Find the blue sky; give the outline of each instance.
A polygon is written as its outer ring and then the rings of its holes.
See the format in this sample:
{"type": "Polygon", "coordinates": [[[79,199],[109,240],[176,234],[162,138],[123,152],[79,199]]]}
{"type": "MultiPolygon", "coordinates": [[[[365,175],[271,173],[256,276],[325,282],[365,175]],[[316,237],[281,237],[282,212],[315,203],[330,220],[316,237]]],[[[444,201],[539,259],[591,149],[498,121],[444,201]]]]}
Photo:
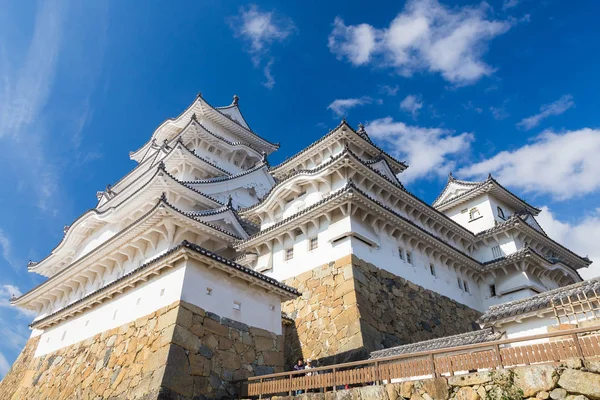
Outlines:
{"type": "Polygon", "coordinates": [[[178,115],[200,91],[213,105],[227,105],[237,93],[245,116],[256,133],[282,146],[270,159],[272,164],[278,163],[326,133],[344,117],[355,127],[361,121],[376,141],[411,166],[400,178],[411,191],[430,202],[439,194],[451,169],[461,179],[479,179],[492,172],[502,183],[544,210],[539,220],[550,235],[580,253],[598,261],[598,266],[583,274],[588,277],[600,275],[600,255],[596,238],[600,237],[600,173],[600,116],[597,95],[600,91],[600,33],[596,19],[600,9],[598,2],[577,2],[578,8],[561,1],[500,0],[488,2],[417,0],[407,2],[361,1],[328,1],[238,3],[217,1],[145,2],[142,8],[139,2],[6,2],[0,15],[0,182],[0,338],[0,377],[6,372],[28,337],[29,314],[10,308],[7,301],[43,280],[27,272],[26,261],[43,259],[62,238],[64,226],[95,204],[95,192],[118,179],[134,166],[127,153],[140,147],[164,119],[178,115]]]}

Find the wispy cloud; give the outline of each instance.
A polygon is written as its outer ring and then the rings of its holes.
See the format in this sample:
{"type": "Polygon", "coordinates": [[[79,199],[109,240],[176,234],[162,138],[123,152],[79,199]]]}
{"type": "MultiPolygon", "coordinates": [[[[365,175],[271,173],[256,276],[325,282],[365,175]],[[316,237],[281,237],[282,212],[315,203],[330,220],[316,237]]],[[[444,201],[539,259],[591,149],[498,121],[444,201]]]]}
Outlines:
{"type": "Polygon", "coordinates": [[[0,247],[2,254],[2,256],[6,262],[7,262],[15,269],[19,268],[18,262],[15,258],[13,254],[12,247],[12,242],[2,229],[0,229],[0,247]]]}
{"type": "Polygon", "coordinates": [[[62,36],[63,11],[55,2],[41,2],[35,18],[33,35],[28,48],[24,63],[14,68],[10,68],[10,60],[4,58],[9,55],[3,52],[1,65],[4,87],[0,94],[0,137],[8,135],[13,137],[20,136],[23,132],[23,128],[38,118],[41,110],[45,105],[53,87],[62,36]]]}
{"type": "Polygon", "coordinates": [[[271,90],[274,86],[275,84],[275,80],[271,72],[271,68],[273,64],[274,60],[272,59],[264,66],[263,71],[265,77],[265,81],[261,84],[271,90]]]}
{"type": "Polygon", "coordinates": [[[253,64],[257,69],[262,63],[264,58],[270,59],[262,69],[266,79],[263,85],[269,89],[272,89],[275,83],[272,73],[272,67],[274,59],[270,56],[271,50],[271,46],[275,43],[281,43],[291,35],[297,31],[295,25],[291,19],[277,14],[273,11],[261,11],[257,5],[253,4],[247,7],[241,7],[237,16],[228,17],[227,21],[235,36],[243,39],[249,46],[246,51],[250,53],[253,64]]]}
{"type": "Polygon", "coordinates": [[[540,108],[540,112],[536,114],[529,117],[525,118],[518,123],[517,127],[522,129],[529,130],[539,125],[542,120],[547,118],[551,116],[556,116],[561,114],[565,112],[569,109],[575,106],[575,104],[573,100],[573,96],[569,95],[564,95],[559,99],[553,103],[542,105],[540,108]]]}
{"type": "Polygon", "coordinates": [[[600,157],[596,156],[600,153],[600,130],[586,128],[580,130],[557,133],[548,131],[534,138],[531,143],[511,151],[503,151],[487,159],[461,169],[458,174],[470,177],[484,177],[489,173],[494,174],[503,184],[537,194],[545,194],[550,195],[556,200],[564,200],[595,192],[600,189],[600,157]]]}
{"type": "Polygon", "coordinates": [[[384,94],[390,96],[396,96],[399,90],[399,86],[397,85],[393,86],[387,85],[379,85],[379,92],[380,94],[384,94]]]}
{"type": "Polygon", "coordinates": [[[362,105],[369,104],[373,101],[371,97],[365,96],[358,98],[337,99],[328,105],[327,109],[332,110],[337,117],[346,116],[349,110],[362,105]]]}
{"type": "Polygon", "coordinates": [[[504,0],[502,8],[503,10],[507,10],[516,7],[520,2],[520,0],[504,0]]]}
{"type": "Polygon", "coordinates": [[[397,121],[390,117],[385,117],[370,122],[366,124],[367,131],[372,138],[383,141],[385,147],[394,155],[401,159],[407,160],[409,168],[398,177],[404,182],[408,183],[418,179],[445,175],[455,167],[456,161],[467,154],[474,139],[474,134],[466,132],[457,135],[454,131],[448,129],[413,126],[397,121]]]}
{"type": "Polygon", "coordinates": [[[510,29],[512,22],[491,20],[487,17],[489,6],[484,2],[478,7],[467,6],[450,8],[441,4],[436,0],[410,0],[403,9],[390,23],[388,27],[380,28],[364,23],[356,25],[346,25],[340,17],[336,17],[333,23],[333,29],[328,38],[329,49],[340,59],[344,59],[356,66],[367,65],[394,69],[403,76],[408,76],[421,71],[440,73],[444,79],[456,85],[472,84],[484,76],[490,76],[495,70],[481,59],[489,41],[510,29]]]}
{"type": "Polygon", "coordinates": [[[422,103],[421,95],[408,95],[401,101],[400,106],[401,109],[411,114],[414,118],[418,115],[419,111],[423,106],[423,101],[422,103]]]}
{"type": "Polygon", "coordinates": [[[10,366],[5,356],[0,352],[0,379],[2,379],[10,369],[10,366]]]}
{"type": "Polygon", "coordinates": [[[41,210],[55,212],[50,209],[48,200],[52,197],[57,187],[58,178],[56,169],[46,156],[45,147],[40,137],[40,131],[44,131],[39,122],[42,111],[46,105],[54,84],[62,38],[62,28],[65,11],[58,2],[40,2],[35,18],[32,35],[22,65],[11,65],[12,60],[5,47],[0,54],[0,74],[3,79],[3,87],[0,91],[0,139],[12,140],[12,146],[19,149],[22,141],[27,153],[27,170],[38,183],[34,192],[37,199],[37,205],[41,210]],[[36,130],[27,129],[35,125],[36,130]],[[27,138],[23,137],[27,131],[27,138]]]}
{"type": "Polygon", "coordinates": [[[498,107],[493,107],[492,105],[489,109],[492,115],[495,120],[502,120],[508,118],[510,115],[504,106],[498,107]]]}
{"type": "Polygon", "coordinates": [[[463,104],[463,108],[466,110],[470,110],[474,111],[479,114],[483,112],[483,109],[480,107],[475,106],[471,100],[470,100],[465,104],[463,104]]]}

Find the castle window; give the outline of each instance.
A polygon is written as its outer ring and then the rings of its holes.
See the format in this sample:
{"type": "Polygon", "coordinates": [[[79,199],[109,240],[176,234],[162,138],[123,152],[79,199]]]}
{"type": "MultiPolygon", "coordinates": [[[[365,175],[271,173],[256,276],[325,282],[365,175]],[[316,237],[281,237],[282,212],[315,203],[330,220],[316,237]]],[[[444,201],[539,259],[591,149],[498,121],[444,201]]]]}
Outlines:
{"type": "Polygon", "coordinates": [[[398,249],[398,254],[400,259],[404,261],[405,257],[404,259],[404,249],[400,247],[398,249]]]}
{"type": "Polygon", "coordinates": [[[430,263],[429,268],[430,268],[430,272],[432,276],[436,276],[435,265],[430,263]]]}
{"type": "Polygon", "coordinates": [[[309,241],[309,251],[310,251],[314,250],[318,248],[318,237],[311,237],[309,241]]]}
{"type": "Polygon", "coordinates": [[[481,214],[477,207],[474,207],[469,210],[469,217],[471,221],[479,218],[480,216],[481,218],[481,214]]]}
{"type": "Polygon", "coordinates": [[[209,295],[213,295],[212,294],[213,289],[208,287],[206,289],[206,295],[211,296],[209,295]]]}
{"type": "Polygon", "coordinates": [[[241,309],[241,302],[237,301],[234,301],[233,304],[233,309],[237,311],[240,311],[241,309]]]}
{"type": "Polygon", "coordinates": [[[294,251],[292,246],[291,248],[287,248],[285,251],[285,261],[288,261],[293,259],[294,251]]]}
{"type": "Polygon", "coordinates": [[[459,277],[457,277],[457,282],[458,286],[462,291],[463,289],[462,279],[459,277]]]}
{"type": "Polygon", "coordinates": [[[490,294],[491,297],[495,297],[497,296],[496,292],[496,288],[494,284],[493,284],[489,286],[490,294]]]}
{"type": "Polygon", "coordinates": [[[464,291],[468,293],[470,292],[469,289],[468,283],[465,279],[463,282],[464,291]]]}
{"type": "Polygon", "coordinates": [[[412,253],[408,251],[406,253],[406,261],[410,264],[412,264],[412,253]]]}
{"type": "Polygon", "coordinates": [[[503,253],[499,245],[497,246],[492,247],[492,251],[493,257],[494,259],[499,258],[503,256],[503,253]]]}
{"type": "Polygon", "coordinates": [[[505,218],[504,212],[503,211],[501,207],[499,206],[497,206],[497,213],[498,217],[499,217],[504,220],[505,218]]]}

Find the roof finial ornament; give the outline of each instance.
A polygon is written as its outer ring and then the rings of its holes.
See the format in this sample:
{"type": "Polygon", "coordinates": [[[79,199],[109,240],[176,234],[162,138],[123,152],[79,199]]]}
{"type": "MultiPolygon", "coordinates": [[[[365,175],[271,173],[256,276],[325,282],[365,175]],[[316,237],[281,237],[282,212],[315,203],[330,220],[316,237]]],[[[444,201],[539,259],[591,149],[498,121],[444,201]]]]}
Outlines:
{"type": "Polygon", "coordinates": [[[492,179],[492,174],[490,173],[488,173],[488,175],[487,179],[492,179]]]}
{"type": "Polygon", "coordinates": [[[17,298],[15,294],[13,293],[11,296],[11,301],[15,301],[17,298]]]}
{"type": "Polygon", "coordinates": [[[197,118],[196,114],[194,112],[191,117],[191,120],[193,120],[197,122],[198,121],[197,118]]]}
{"type": "Polygon", "coordinates": [[[200,92],[197,93],[197,98],[202,98],[202,93],[200,92]]]}
{"type": "Polygon", "coordinates": [[[239,101],[239,95],[238,97],[235,93],[233,96],[233,102],[232,104],[236,106],[238,105],[239,101]]]}
{"type": "Polygon", "coordinates": [[[39,263],[31,260],[29,260],[27,264],[28,269],[29,268],[33,267],[39,263]]]}
{"type": "Polygon", "coordinates": [[[167,199],[166,192],[162,192],[160,199],[161,201],[166,202],[167,202],[167,199]]]}
{"type": "Polygon", "coordinates": [[[70,225],[65,225],[63,228],[63,233],[66,234],[70,228],[70,225]]]}
{"type": "Polygon", "coordinates": [[[452,172],[450,171],[448,175],[448,181],[454,181],[455,179],[452,172]]]}
{"type": "Polygon", "coordinates": [[[360,123],[359,122],[358,129],[359,127],[358,132],[361,133],[366,133],[364,124],[360,123]]]}
{"type": "Polygon", "coordinates": [[[227,206],[228,208],[232,208],[232,197],[230,193],[228,196],[227,206]]]}
{"type": "Polygon", "coordinates": [[[267,158],[267,153],[264,151],[261,152],[262,158],[262,163],[266,164],[268,163],[267,158]]]}

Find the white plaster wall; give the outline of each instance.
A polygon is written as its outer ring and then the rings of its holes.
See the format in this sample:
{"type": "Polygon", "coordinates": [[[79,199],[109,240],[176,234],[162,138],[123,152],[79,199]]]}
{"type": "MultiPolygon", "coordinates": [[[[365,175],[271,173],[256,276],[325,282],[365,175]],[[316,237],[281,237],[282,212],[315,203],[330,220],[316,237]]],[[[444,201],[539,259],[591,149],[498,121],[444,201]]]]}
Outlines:
{"type": "Polygon", "coordinates": [[[129,291],[115,297],[111,300],[66,321],[45,330],[33,330],[32,337],[42,335],[34,356],[40,356],[81,341],[110,329],[126,324],[179,300],[187,301],[215,314],[281,335],[281,301],[278,295],[268,293],[257,287],[250,287],[247,282],[238,278],[233,278],[215,269],[211,270],[194,260],[186,262],[181,261],[170,270],[129,291]],[[234,300],[241,302],[241,311],[236,311],[233,307],[234,300]],[[210,297],[205,293],[208,287],[212,289],[210,297]]]}
{"type": "Polygon", "coordinates": [[[487,193],[464,203],[458,205],[444,212],[447,216],[456,222],[474,233],[476,233],[493,227],[495,223],[494,212],[493,214],[491,204],[487,193]],[[469,215],[469,210],[474,207],[477,207],[482,217],[474,220],[470,220],[469,215]],[[466,209],[467,211],[463,213],[461,211],[466,209]]]}
{"type": "Polygon", "coordinates": [[[85,240],[80,244],[75,256],[73,262],[79,259],[100,245],[120,231],[120,227],[119,224],[107,224],[102,227],[94,232],[85,240]]]}
{"type": "MultiPolygon", "coordinates": [[[[378,237],[379,248],[375,248],[355,239],[352,240],[352,252],[361,259],[371,263],[382,269],[408,280],[418,285],[448,297],[479,311],[484,311],[479,286],[467,274],[461,274],[454,269],[433,259],[404,243],[399,243],[396,238],[391,237],[383,232],[379,232],[378,237]],[[460,289],[457,280],[458,276],[462,280],[466,280],[469,286],[470,294],[460,289]],[[405,252],[404,261],[399,257],[398,247],[402,247],[405,252]],[[406,253],[407,249],[412,255],[412,265],[407,262],[406,253]],[[431,275],[429,264],[434,263],[436,276],[431,275]]],[[[358,228],[356,227],[363,224],[358,220],[353,218],[352,225],[355,231],[369,229],[368,227],[358,228]]]]}
{"type": "Polygon", "coordinates": [[[331,240],[338,237],[346,232],[350,232],[349,218],[339,218],[339,214],[337,220],[333,219],[331,225],[324,216],[320,218],[318,230],[312,223],[309,227],[306,234],[299,234],[294,242],[287,236],[283,244],[276,243],[272,251],[272,257],[260,257],[257,266],[258,270],[267,265],[262,265],[272,259],[272,269],[262,272],[267,275],[281,281],[298,275],[302,273],[313,269],[328,262],[336,260],[352,253],[349,240],[332,243],[331,240]],[[316,236],[318,237],[318,248],[311,251],[309,249],[309,239],[316,236]],[[291,247],[294,249],[294,256],[291,260],[285,261],[285,250],[291,247]]]}
{"type": "Polygon", "coordinates": [[[276,295],[258,287],[250,287],[248,283],[238,278],[230,278],[225,274],[215,269],[210,270],[195,260],[189,260],[187,263],[181,299],[185,301],[196,305],[215,314],[278,334],[282,334],[281,315],[281,299],[276,295]],[[239,311],[234,309],[234,301],[240,302],[242,307],[239,311]],[[212,289],[208,295],[207,288],[212,289]]]}
{"type": "Polygon", "coordinates": [[[149,314],[180,299],[185,270],[182,263],[168,272],[135,288],[135,289],[113,298],[112,300],[89,310],[77,316],[43,331],[35,355],[37,357],[76,343],[100,333],[130,322],[136,319],[149,314]]]}

